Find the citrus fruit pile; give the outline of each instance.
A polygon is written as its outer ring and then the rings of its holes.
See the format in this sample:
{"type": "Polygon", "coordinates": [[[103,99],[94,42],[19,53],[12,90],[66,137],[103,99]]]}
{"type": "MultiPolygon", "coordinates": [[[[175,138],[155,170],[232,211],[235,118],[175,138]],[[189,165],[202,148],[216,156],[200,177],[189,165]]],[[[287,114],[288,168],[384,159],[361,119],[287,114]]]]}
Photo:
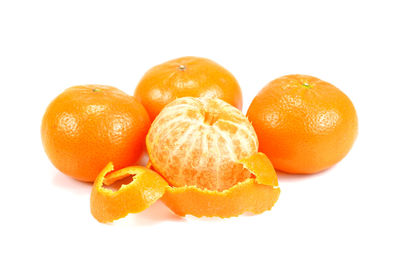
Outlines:
{"type": "Polygon", "coordinates": [[[353,104],[345,94],[331,84],[310,76],[300,75],[288,75],[272,81],[258,93],[251,104],[246,116],[241,112],[242,102],[242,93],[237,81],[231,73],[211,60],[195,57],[183,57],[155,66],[146,73],[131,96],[114,87],[98,85],[71,86],[50,103],[43,117],[41,130],[43,146],[51,162],[63,173],[81,181],[94,182],[90,199],[91,213],[99,222],[111,222],[128,214],[142,211],[159,199],[177,215],[232,217],[248,212],[258,214],[271,209],[278,199],[280,190],[275,169],[289,173],[304,174],[319,172],[339,162],[350,150],[357,136],[357,117],[353,104]],[[147,149],[149,160],[146,167],[135,165],[147,149]]]}

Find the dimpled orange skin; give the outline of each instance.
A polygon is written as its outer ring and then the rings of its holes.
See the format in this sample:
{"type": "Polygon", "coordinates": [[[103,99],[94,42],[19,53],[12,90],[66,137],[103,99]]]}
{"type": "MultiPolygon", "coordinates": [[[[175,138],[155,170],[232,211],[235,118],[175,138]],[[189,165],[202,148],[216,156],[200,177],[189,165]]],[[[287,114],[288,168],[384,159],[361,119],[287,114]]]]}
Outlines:
{"type": "Polygon", "coordinates": [[[165,62],[150,69],[141,79],[135,91],[134,95],[144,106],[148,112],[151,120],[154,120],[163,107],[177,98],[190,96],[191,97],[209,96],[219,98],[241,110],[242,106],[242,95],[240,87],[234,76],[227,70],[218,64],[206,58],[194,57],[183,57],[165,62]]]}
{"type": "Polygon", "coordinates": [[[351,148],[357,136],[358,128],[357,114],[353,105],[349,98],[337,88],[331,84],[311,76],[301,75],[287,75],[272,81],[259,92],[252,102],[248,110],[247,115],[259,137],[260,151],[266,154],[276,169],[284,172],[302,174],[315,173],[331,167],[345,157],[351,148]]]}
{"type": "Polygon", "coordinates": [[[49,158],[55,167],[65,174],[82,181],[90,182],[94,181],[98,174],[109,161],[113,162],[116,168],[126,167],[135,163],[140,157],[144,149],[145,138],[150,124],[149,118],[143,106],[132,97],[114,87],[98,85],[85,85],[68,88],[50,103],[43,117],[41,131],[43,146],[49,158]]]}

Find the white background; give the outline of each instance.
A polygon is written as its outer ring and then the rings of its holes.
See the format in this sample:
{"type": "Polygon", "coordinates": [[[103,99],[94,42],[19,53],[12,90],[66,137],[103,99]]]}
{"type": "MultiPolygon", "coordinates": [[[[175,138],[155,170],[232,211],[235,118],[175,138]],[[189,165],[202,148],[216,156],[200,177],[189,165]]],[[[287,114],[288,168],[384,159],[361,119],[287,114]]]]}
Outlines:
{"type": "Polygon", "coordinates": [[[264,1],[168,1],[108,1],[0,1],[0,115],[1,171],[0,264],[27,264],[53,262],[57,264],[192,264],[399,264],[400,235],[399,154],[400,26],[399,8],[394,1],[275,1],[271,3],[264,1]],[[176,218],[162,203],[157,203],[142,213],[133,215],[109,225],[100,224],[91,215],[89,209],[90,184],[81,183],[61,174],[51,165],[42,148],[40,137],[41,118],[49,102],[66,88],[73,85],[93,83],[113,85],[132,95],[140,76],[151,67],[167,60],[186,55],[203,56],[219,62],[236,76],[244,93],[244,112],[258,91],[271,80],[285,74],[297,73],[313,75],[339,86],[352,100],[359,115],[359,136],[351,152],[340,164],[320,174],[308,176],[292,176],[279,174],[281,197],[273,209],[260,215],[226,219],[176,218]]]}

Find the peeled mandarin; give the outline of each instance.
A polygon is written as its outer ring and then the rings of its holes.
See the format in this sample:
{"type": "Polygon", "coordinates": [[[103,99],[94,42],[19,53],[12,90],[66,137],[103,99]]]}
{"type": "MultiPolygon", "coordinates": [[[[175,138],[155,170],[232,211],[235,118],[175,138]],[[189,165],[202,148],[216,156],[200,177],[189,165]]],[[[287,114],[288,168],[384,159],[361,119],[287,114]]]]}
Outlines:
{"type": "Polygon", "coordinates": [[[229,104],[219,99],[202,97],[198,98],[190,97],[183,97],[175,100],[166,106],[155,119],[147,135],[146,142],[150,160],[154,169],[162,175],[174,187],[193,186],[203,189],[221,191],[229,188],[249,178],[251,173],[242,166],[238,161],[252,155],[258,151],[258,141],[257,136],[251,124],[241,111],[229,104]]]}

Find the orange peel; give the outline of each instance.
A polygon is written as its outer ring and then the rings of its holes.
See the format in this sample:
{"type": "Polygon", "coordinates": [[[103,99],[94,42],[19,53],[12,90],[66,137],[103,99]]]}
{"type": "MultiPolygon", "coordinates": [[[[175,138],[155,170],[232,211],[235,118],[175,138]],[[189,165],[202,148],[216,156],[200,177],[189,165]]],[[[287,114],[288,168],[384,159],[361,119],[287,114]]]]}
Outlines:
{"type": "Polygon", "coordinates": [[[250,156],[239,161],[243,166],[244,168],[248,170],[255,176],[258,183],[261,184],[273,186],[278,186],[278,181],[276,173],[274,168],[272,164],[268,158],[264,153],[259,152],[250,156]]]}
{"type": "MultiPolygon", "coordinates": [[[[164,195],[161,199],[174,213],[180,216],[191,215],[198,217],[206,216],[211,218],[215,216],[224,218],[237,216],[247,212],[258,214],[271,209],[278,199],[280,194],[280,189],[278,186],[277,175],[271,163],[264,153],[256,153],[249,157],[238,161],[245,168],[251,172],[253,176],[239,183],[228,189],[221,191],[214,191],[205,189],[201,189],[195,186],[176,187],[168,186],[165,191],[164,195]]],[[[151,162],[146,166],[151,168],[151,162]]]]}
{"type": "Polygon", "coordinates": [[[226,218],[240,215],[247,212],[258,214],[271,209],[279,198],[280,191],[275,170],[266,155],[262,153],[256,153],[249,157],[238,161],[241,165],[251,173],[251,177],[223,191],[216,191],[199,188],[195,186],[174,187],[169,185],[162,176],[152,169],[151,161],[146,167],[136,166],[124,168],[113,172],[113,166],[110,162],[101,172],[96,179],[91,194],[91,213],[100,222],[110,222],[123,217],[130,213],[135,213],[143,211],[160,198],[171,211],[180,216],[192,215],[198,217],[217,217],[226,218]],[[106,188],[102,184],[110,185],[131,175],[135,176],[131,182],[121,186],[116,192],[106,188]]]}
{"type": "Polygon", "coordinates": [[[162,197],[168,184],[161,176],[154,171],[145,167],[137,166],[128,167],[115,171],[112,163],[109,163],[99,174],[94,183],[91,194],[90,205],[92,215],[100,222],[104,223],[113,221],[126,216],[127,214],[141,212],[147,208],[160,198],[162,197]],[[103,187],[103,184],[110,185],[129,176],[133,176],[131,182],[125,185],[124,184],[116,191],[103,187]]]}

